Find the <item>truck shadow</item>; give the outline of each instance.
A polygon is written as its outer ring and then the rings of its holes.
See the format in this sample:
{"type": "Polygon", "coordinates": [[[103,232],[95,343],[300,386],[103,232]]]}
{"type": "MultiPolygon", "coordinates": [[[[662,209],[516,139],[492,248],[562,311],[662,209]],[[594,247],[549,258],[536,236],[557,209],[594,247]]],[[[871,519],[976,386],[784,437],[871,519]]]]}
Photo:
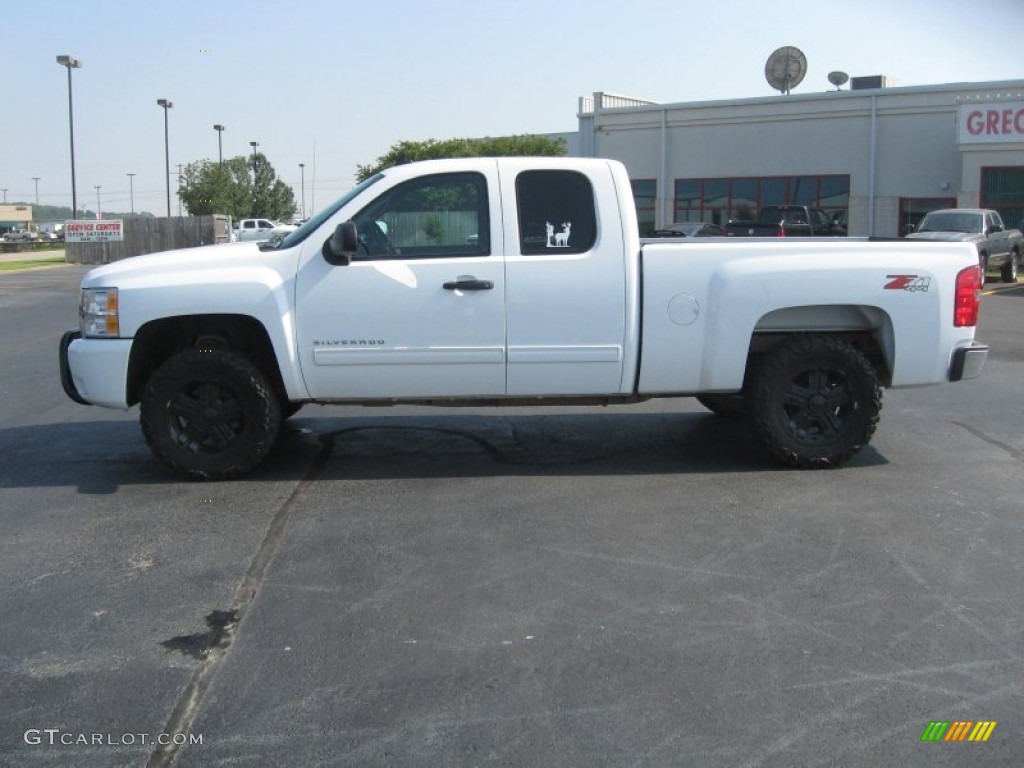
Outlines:
{"type": "MultiPolygon", "coordinates": [[[[335,479],[443,478],[505,476],[712,474],[788,471],[769,458],[755,442],[745,422],[702,413],[659,413],[514,415],[496,410],[494,415],[394,415],[297,417],[286,423],[285,430],[266,462],[239,482],[335,479]]],[[[121,486],[177,483],[180,479],[150,454],[135,423],[121,420],[33,426],[0,430],[0,488],[75,487],[80,494],[114,495],[121,486]]],[[[854,468],[888,464],[870,445],[847,466],[854,468]]]]}

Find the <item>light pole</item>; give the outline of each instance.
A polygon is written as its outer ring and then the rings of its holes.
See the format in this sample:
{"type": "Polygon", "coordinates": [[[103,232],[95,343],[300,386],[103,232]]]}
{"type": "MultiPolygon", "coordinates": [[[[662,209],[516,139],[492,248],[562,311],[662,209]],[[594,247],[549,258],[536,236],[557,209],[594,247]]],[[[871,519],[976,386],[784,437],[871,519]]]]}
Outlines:
{"type": "Polygon", "coordinates": [[[180,218],[181,214],[181,203],[180,192],[182,169],[182,163],[177,165],[178,170],[177,175],[177,195],[176,193],[177,201],[177,214],[180,218]]]}
{"type": "Polygon", "coordinates": [[[32,177],[35,184],[35,204],[38,208],[39,204],[39,198],[38,183],[41,177],[32,177]]]}
{"type": "Polygon", "coordinates": [[[130,197],[131,213],[134,214],[133,184],[133,178],[136,173],[128,173],[126,174],[129,178],[130,186],[130,197]]]}
{"type": "Polygon", "coordinates": [[[97,220],[102,218],[102,213],[100,199],[100,193],[101,185],[94,185],[96,190],[97,200],[97,211],[96,216],[97,220]]]}
{"type": "Polygon", "coordinates": [[[168,110],[174,106],[171,101],[165,98],[157,99],[157,104],[164,109],[165,115],[165,172],[167,196],[166,198],[167,212],[167,217],[171,218],[170,185],[169,156],[168,110]]]}
{"type": "Polygon", "coordinates": [[[304,170],[305,164],[301,163],[299,164],[301,176],[301,189],[302,211],[302,218],[305,219],[306,217],[305,196],[304,181],[304,170]]]}
{"type": "Polygon", "coordinates": [[[253,151],[253,199],[252,203],[253,207],[253,216],[257,216],[256,193],[257,158],[257,154],[256,149],[259,145],[259,143],[255,141],[249,141],[253,151]]]}
{"type": "Polygon", "coordinates": [[[68,78],[69,129],[70,135],[70,148],[71,170],[72,192],[72,220],[77,216],[77,201],[75,171],[74,144],[73,119],[72,84],[72,77],[71,70],[74,68],[81,68],[82,64],[81,61],[69,55],[61,55],[56,57],[57,63],[67,68],[68,78]]]}
{"type": "Polygon", "coordinates": [[[0,192],[1,190],[3,194],[3,203],[6,204],[7,202],[7,194],[8,188],[0,188],[0,192]]]}
{"type": "Polygon", "coordinates": [[[222,133],[225,129],[225,125],[217,124],[212,127],[218,132],[218,150],[219,164],[223,164],[222,151],[222,133]]]}

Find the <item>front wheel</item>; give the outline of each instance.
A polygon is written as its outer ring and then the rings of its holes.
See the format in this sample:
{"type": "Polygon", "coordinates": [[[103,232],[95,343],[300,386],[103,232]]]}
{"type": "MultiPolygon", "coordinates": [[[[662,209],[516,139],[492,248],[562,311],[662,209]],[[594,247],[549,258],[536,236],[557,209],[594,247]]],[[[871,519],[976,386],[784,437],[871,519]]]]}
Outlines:
{"type": "Polygon", "coordinates": [[[1013,283],[1017,282],[1018,273],[1019,255],[1016,251],[1012,251],[1007,262],[1001,269],[1001,277],[1004,283],[1013,283]]]}
{"type": "Polygon", "coordinates": [[[755,435],[771,454],[784,463],[800,468],[829,468],[839,466],[857,453],[868,443],[876,428],[881,407],[881,389],[875,369],[865,356],[845,341],[827,336],[801,336],[782,343],[766,352],[756,364],[747,392],[747,409],[751,416],[755,435]]]}
{"type": "Polygon", "coordinates": [[[280,407],[269,379],[246,357],[228,348],[196,349],[180,352],[169,359],[153,373],[142,396],[140,419],[143,434],[153,453],[179,473],[191,479],[212,480],[237,477],[251,470],[268,454],[277,437],[281,421],[280,407]]]}

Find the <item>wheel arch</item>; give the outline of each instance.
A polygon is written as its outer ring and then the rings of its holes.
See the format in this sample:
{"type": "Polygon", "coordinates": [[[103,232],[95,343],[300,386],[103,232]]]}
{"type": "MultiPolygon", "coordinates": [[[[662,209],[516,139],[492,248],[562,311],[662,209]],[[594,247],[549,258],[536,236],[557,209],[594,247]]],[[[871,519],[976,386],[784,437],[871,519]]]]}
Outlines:
{"type": "Polygon", "coordinates": [[[179,352],[206,344],[227,347],[240,351],[252,360],[269,378],[282,399],[287,400],[286,391],[277,357],[270,335],[264,325],[254,317],[238,314],[204,314],[166,317],[150,321],[139,328],[134,337],[128,364],[128,378],[126,390],[126,401],[129,406],[138,403],[148,380],[154,371],[168,359],[179,352]]]}
{"type": "Polygon", "coordinates": [[[811,334],[833,336],[843,339],[867,357],[876,370],[880,381],[886,386],[891,384],[895,361],[895,331],[891,316],[884,310],[873,305],[833,304],[790,307],[773,310],[764,315],[756,322],[750,341],[747,368],[760,355],[797,334],[811,334]]]}

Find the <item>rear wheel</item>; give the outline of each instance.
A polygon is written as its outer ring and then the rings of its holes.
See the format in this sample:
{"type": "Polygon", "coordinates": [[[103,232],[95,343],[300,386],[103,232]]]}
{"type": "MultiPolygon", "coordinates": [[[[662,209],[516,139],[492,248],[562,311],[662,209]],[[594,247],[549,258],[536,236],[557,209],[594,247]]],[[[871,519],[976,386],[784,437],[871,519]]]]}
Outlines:
{"type": "Polygon", "coordinates": [[[1008,261],[1001,269],[1001,277],[1003,282],[1012,283],[1017,282],[1019,261],[1019,254],[1015,251],[1010,253],[1008,261]]]}
{"type": "Polygon", "coordinates": [[[254,468],[270,451],[278,435],[281,419],[280,405],[269,380],[248,358],[228,348],[197,349],[182,351],[169,359],[151,376],[142,397],[140,419],[144,437],[154,454],[182,475],[199,480],[227,479],[242,475],[254,468]]]}
{"type": "Polygon", "coordinates": [[[981,269],[982,275],[982,283],[984,284],[987,272],[988,266],[988,257],[986,253],[979,253],[979,265],[981,269]]]}
{"type": "Polygon", "coordinates": [[[806,468],[826,468],[839,466],[857,453],[868,443],[876,428],[881,407],[881,389],[876,372],[868,359],[844,340],[826,336],[800,336],[768,350],[756,364],[748,387],[747,404],[755,435],[773,456],[791,466],[806,468]]]}

